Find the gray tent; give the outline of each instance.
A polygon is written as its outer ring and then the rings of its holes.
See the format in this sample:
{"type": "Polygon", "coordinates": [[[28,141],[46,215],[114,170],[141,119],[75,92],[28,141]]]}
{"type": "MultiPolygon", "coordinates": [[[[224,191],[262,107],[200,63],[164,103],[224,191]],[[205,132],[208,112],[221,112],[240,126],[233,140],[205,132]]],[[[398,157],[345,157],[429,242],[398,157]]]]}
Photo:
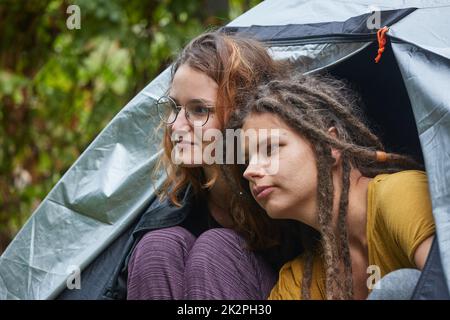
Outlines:
{"type": "MultiPolygon", "coordinates": [[[[267,0],[223,27],[223,32],[250,34],[268,45],[273,56],[278,59],[288,58],[296,62],[308,73],[326,69],[329,73],[352,82],[362,94],[370,122],[389,150],[409,154],[424,162],[428,175],[434,217],[437,225],[437,237],[413,298],[420,299],[449,298],[450,276],[450,34],[450,1],[294,0],[267,0]],[[386,47],[379,63],[373,62],[378,50],[377,29],[388,26],[386,47]]],[[[154,203],[154,191],[160,184],[153,185],[148,178],[159,154],[160,136],[148,134],[158,123],[154,112],[156,99],[167,89],[169,74],[167,69],[130,101],[99,135],[72,166],[43,201],[0,258],[0,299],[71,299],[124,298],[114,290],[125,281],[119,275],[123,271],[124,257],[133,240],[130,236],[143,213],[154,203]],[[66,288],[67,279],[74,267],[81,270],[81,290],[70,290],[66,288]]]]}

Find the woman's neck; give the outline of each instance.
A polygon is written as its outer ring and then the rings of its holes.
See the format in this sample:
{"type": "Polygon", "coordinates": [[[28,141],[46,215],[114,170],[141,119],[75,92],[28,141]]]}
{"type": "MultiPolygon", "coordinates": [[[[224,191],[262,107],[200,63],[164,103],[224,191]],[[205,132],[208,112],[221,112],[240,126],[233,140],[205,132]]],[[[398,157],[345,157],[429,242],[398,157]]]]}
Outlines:
{"type": "MultiPolygon", "coordinates": [[[[367,212],[367,197],[368,185],[371,179],[363,176],[359,170],[352,168],[350,172],[348,196],[348,206],[346,216],[346,220],[347,232],[350,244],[358,244],[366,247],[366,234],[367,212]]],[[[333,229],[336,235],[338,234],[338,225],[340,198],[342,191],[342,170],[340,168],[333,172],[333,187],[334,193],[333,197],[332,220],[333,229]]],[[[317,214],[315,211],[299,220],[304,223],[319,231],[321,230],[317,214]]]]}
{"type": "Polygon", "coordinates": [[[368,289],[366,283],[367,279],[368,257],[367,230],[367,210],[368,188],[371,179],[363,176],[359,170],[352,170],[350,174],[349,200],[348,202],[347,221],[348,243],[352,267],[353,288],[354,292],[354,299],[365,299],[368,293],[368,289]]]}
{"type": "Polygon", "coordinates": [[[367,213],[368,191],[369,182],[373,179],[363,176],[359,170],[352,169],[350,176],[350,182],[348,206],[347,217],[347,227],[349,240],[349,244],[367,249],[367,213]]]}
{"type": "MultiPolygon", "coordinates": [[[[367,248],[366,226],[367,224],[367,200],[368,186],[371,179],[363,176],[359,170],[351,168],[349,180],[348,201],[348,206],[346,216],[346,224],[348,237],[350,246],[365,248],[367,248]]],[[[338,175],[334,175],[333,179],[334,189],[334,193],[333,208],[332,212],[334,229],[336,234],[338,234],[338,229],[339,207],[342,188],[342,176],[338,175]]]]}
{"type": "MultiPolygon", "coordinates": [[[[364,177],[359,170],[352,168],[350,172],[348,196],[348,204],[346,216],[346,224],[349,250],[352,263],[352,270],[354,286],[355,298],[367,297],[367,289],[366,285],[368,261],[368,251],[366,231],[367,231],[367,210],[368,188],[371,178],[364,177]]],[[[337,241],[341,241],[338,227],[340,199],[342,191],[342,167],[338,167],[333,173],[333,185],[334,193],[332,213],[332,225],[337,241]]],[[[321,230],[316,212],[316,214],[309,215],[309,219],[299,220],[309,225],[319,231],[321,230]]],[[[342,247],[339,242],[337,247],[342,247]]]]}

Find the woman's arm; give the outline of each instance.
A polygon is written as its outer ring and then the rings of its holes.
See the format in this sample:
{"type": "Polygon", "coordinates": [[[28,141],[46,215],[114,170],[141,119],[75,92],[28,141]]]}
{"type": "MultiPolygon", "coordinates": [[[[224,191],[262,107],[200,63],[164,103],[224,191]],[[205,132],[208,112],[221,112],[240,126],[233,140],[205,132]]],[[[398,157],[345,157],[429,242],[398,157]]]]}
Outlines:
{"type": "Polygon", "coordinates": [[[417,248],[414,255],[414,260],[416,265],[418,269],[422,270],[424,266],[431,248],[432,242],[434,238],[434,235],[433,235],[424,240],[417,248]]]}

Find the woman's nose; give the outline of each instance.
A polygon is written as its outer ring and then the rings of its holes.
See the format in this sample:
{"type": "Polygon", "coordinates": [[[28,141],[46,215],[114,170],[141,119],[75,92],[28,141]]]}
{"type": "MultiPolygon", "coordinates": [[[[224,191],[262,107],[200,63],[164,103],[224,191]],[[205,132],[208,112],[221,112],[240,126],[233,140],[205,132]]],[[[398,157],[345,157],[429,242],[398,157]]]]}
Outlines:
{"type": "Polygon", "coordinates": [[[249,164],[243,174],[243,177],[249,181],[255,181],[255,180],[264,176],[263,169],[257,164],[249,164]]]}

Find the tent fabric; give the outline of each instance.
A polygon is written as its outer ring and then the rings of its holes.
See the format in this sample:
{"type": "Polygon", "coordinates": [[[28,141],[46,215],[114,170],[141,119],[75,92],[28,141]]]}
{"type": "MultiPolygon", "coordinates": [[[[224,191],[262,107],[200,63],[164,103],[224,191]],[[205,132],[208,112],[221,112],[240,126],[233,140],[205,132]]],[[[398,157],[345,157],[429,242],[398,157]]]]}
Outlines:
{"type": "Polygon", "coordinates": [[[150,176],[159,155],[159,138],[153,134],[159,121],[150,107],[167,88],[169,73],[165,71],[153,81],[125,106],[83,153],[55,186],[19,232],[0,258],[0,299],[53,299],[65,288],[73,266],[82,270],[112,243],[147,206],[156,188],[162,183],[163,176],[153,184],[150,176]]]}
{"type": "Polygon", "coordinates": [[[105,287],[117,266],[117,262],[122,258],[124,250],[126,249],[132,234],[135,224],[136,223],[132,223],[131,226],[109,245],[108,248],[95,258],[95,260],[86,267],[81,274],[80,288],[75,290],[73,289],[65,288],[63,292],[56,297],[57,300],[83,300],[102,299],[105,291],[105,287]]]}
{"type": "MultiPolygon", "coordinates": [[[[372,13],[368,13],[357,16],[347,19],[349,20],[318,23],[302,24],[272,25],[255,25],[247,27],[229,26],[222,28],[224,32],[245,34],[260,41],[280,43],[284,41],[295,40],[299,40],[299,34],[304,42],[310,42],[312,37],[316,41],[328,42],[327,37],[324,41],[320,38],[323,36],[335,36],[342,35],[348,38],[349,35],[364,35],[371,34],[375,37],[377,29],[369,28],[367,21],[371,18],[372,13]]],[[[384,11],[380,12],[380,26],[390,26],[416,10],[416,8],[408,8],[406,9],[384,11]]]]}
{"type": "MultiPolygon", "coordinates": [[[[323,23],[337,21],[342,21],[377,10],[381,11],[394,10],[409,8],[435,8],[439,11],[441,8],[449,5],[448,0],[409,0],[407,1],[399,0],[308,0],[265,0],[227,25],[230,27],[247,27],[255,25],[266,25],[264,26],[278,25],[323,23]]],[[[426,20],[430,19],[429,15],[426,20]]]]}
{"type": "MultiPolygon", "coordinates": [[[[168,68],[126,105],[90,145],[56,185],[33,214],[0,258],[0,299],[53,299],[64,290],[69,273],[68,266],[76,266],[85,271],[82,275],[82,285],[84,276],[96,292],[100,290],[100,283],[95,290],[96,273],[102,272],[104,264],[112,264],[134,222],[150,203],[156,189],[165,178],[163,174],[155,184],[149,176],[159,155],[161,137],[154,133],[158,123],[154,106],[155,100],[167,90],[170,70],[168,68]]],[[[361,21],[359,16],[366,15],[375,7],[384,10],[406,9],[407,14],[393,22],[387,35],[392,45],[387,47],[386,60],[385,66],[397,62],[403,81],[400,86],[407,94],[401,101],[409,100],[406,104],[411,106],[413,113],[412,123],[416,125],[420,144],[429,177],[433,211],[437,225],[439,257],[442,261],[443,274],[447,281],[447,291],[450,286],[450,165],[448,149],[450,144],[449,91],[446,86],[450,79],[449,44],[450,27],[445,18],[450,9],[450,1],[377,1],[267,0],[233,21],[227,27],[265,32],[269,35],[266,39],[275,58],[288,58],[297,62],[307,73],[327,68],[344,76],[351,63],[356,63],[374,47],[373,38],[357,39],[350,29],[331,29],[348,32],[334,39],[327,37],[330,33],[319,27],[345,25],[345,21],[361,21]],[[284,40],[275,38],[288,30],[288,25],[299,25],[298,35],[288,33],[284,40]],[[309,30],[307,41],[300,30],[309,30]],[[275,26],[281,26],[281,32],[273,32],[275,26]],[[314,41],[315,35],[322,37],[320,41],[314,41]],[[318,27],[314,34],[312,24],[318,27]]],[[[365,73],[352,70],[356,82],[365,73]]],[[[78,297],[92,298],[88,291],[78,297]]],[[[432,297],[422,292],[421,298],[432,297]]],[[[432,271],[434,263],[427,263],[432,271]]],[[[391,75],[386,71],[385,78],[391,75]]]]}
{"type": "Polygon", "coordinates": [[[416,121],[429,180],[429,185],[441,256],[442,263],[447,282],[447,287],[450,289],[450,154],[450,96],[448,85],[450,81],[450,61],[441,56],[408,43],[393,43],[392,47],[400,68],[411,102],[416,121]]]}
{"type": "Polygon", "coordinates": [[[446,278],[444,277],[441,259],[440,255],[439,242],[437,238],[434,238],[432,246],[428,258],[411,298],[413,300],[425,300],[436,299],[434,300],[450,299],[450,293],[446,281],[441,280],[446,278]]]}
{"type": "Polygon", "coordinates": [[[432,8],[417,10],[398,22],[388,33],[390,37],[395,38],[396,41],[407,42],[430,52],[437,54],[445,58],[450,59],[450,18],[450,3],[446,7],[432,8]]]}
{"type": "Polygon", "coordinates": [[[298,68],[306,73],[320,70],[326,68],[331,65],[344,61],[364,49],[372,43],[370,42],[351,42],[349,43],[323,43],[282,46],[275,44],[269,47],[269,52],[273,58],[278,60],[287,59],[296,64],[298,68]]]}

